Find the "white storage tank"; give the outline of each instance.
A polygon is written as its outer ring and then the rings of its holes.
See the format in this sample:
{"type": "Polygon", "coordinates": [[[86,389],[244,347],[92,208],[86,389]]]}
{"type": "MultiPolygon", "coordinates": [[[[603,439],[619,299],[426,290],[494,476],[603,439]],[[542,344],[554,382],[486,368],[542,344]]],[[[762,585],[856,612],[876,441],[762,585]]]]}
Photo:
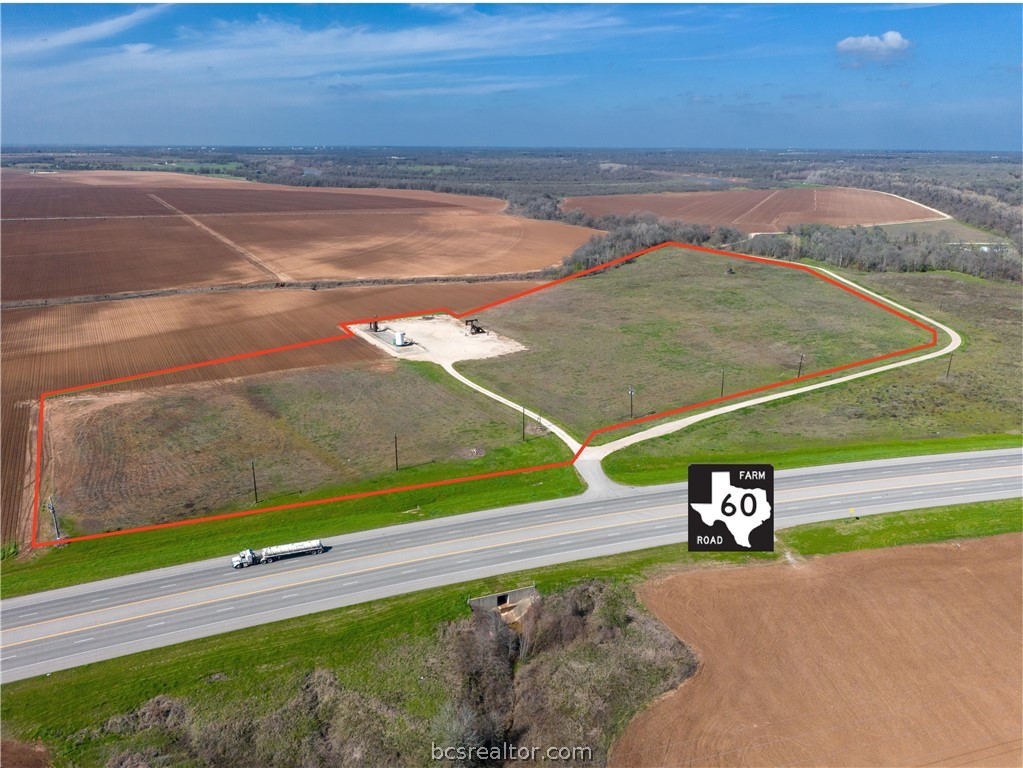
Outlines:
{"type": "Polygon", "coordinates": [[[395,346],[400,347],[405,346],[406,343],[405,338],[405,331],[395,331],[395,346]]]}

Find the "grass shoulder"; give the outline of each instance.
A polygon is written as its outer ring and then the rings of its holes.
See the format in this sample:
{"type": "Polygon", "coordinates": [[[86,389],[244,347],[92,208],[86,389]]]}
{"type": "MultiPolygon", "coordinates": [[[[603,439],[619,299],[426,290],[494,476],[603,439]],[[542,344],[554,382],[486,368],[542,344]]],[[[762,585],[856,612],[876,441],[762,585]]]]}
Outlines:
{"type": "Polygon", "coordinates": [[[438,716],[452,692],[435,664],[443,643],[442,627],[467,616],[466,598],[532,582],[547,596],[593,579],[630,585],[661,568],[714,563],[733,564],[772,559],[772,555],[720,554],[689,554],[683,544],[478,580],[339,609],[146,652],[4,685],[0,708],[6,737],[46,742],[57,765],[103,766],[119,738],[103,728],[110,719],[132,711],[159,694],[187,700],[194,721],[212,722],[240,711],[255,721],[289,702],[314,669],[329,668],[344,688],[394,712],[428,723],[438,716]],[[254,686],[254,681],[274,679],[274,686],[254,686]]]}
{"type": "Polygon", "coordinates": [[[778,539],[787,547],[805,556],[830,554],[858,550],[927,543],[964,538],[975,538],[1023,531],[1023,501],[1018,498],[961,505],[945,506],[892,514],[872,515],[800,526],[778,532],[778,539]]]}
{"type": "MultiPolygon", "coordinates": [[[[602,462],[606,474],[618,483],[642,486],[684,481],[688,479],[688,465],[702,463],[771,463],[777,470],[813,466],[954,452],[976,451],[1020,447],[1021,437],[1014,434],[996,434],[977,436],[839,444],[821,441],[794,448],[770,447],[754,450],[730,450],[725,446],[718,450],[708,447],[691,454],[680,456],[637,455],[638,451],[623,450],[610,455],[602,462]]],[[[657,446],[651,446],[651,454],[656,454],[657,446]]]]}

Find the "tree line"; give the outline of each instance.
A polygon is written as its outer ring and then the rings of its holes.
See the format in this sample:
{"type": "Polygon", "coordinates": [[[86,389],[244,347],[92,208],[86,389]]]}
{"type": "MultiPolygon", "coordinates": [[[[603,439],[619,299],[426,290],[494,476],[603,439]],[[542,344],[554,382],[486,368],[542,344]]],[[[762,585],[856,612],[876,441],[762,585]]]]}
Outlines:
{"type": "Polygon", "coordinates": [[[661,219],[652,214],[631,214],[627,216],[610,215],[591,220],[585,225],[605,230],[608,234],[595,236],[564,259],[556,274],[563,276],[604,264],[626,255],[670,241],[716,248],[739,241],[745,236],[739,231],[729,227],[715,227],[661,219]]]}
{"type": "Polygon", "coordinates": [[[1018,253],[1008,245],[990,245],[980,246],[964,243],[950,243],[940,236],[915,233],[893,235],[878,227],[859,227],[839,228],[823,225],[804,225],[788,229],[787,235],[759,235],[735,247],[739,252],[787,260],[811,259],[840,267],[847,267],[870,271],[918,272],[938,270],[949,270],[981,277],[1021,282],[1021,261],[1018,253]]]}
{"type": "Polygon", "coordinates": [[[595,236],[564,259],[560,268],[552,271],[552,275],[561,276],[603,264],[625,255],[668,241],[712,247],[727,247],[741,252],[788,260],[807,258],[838,266],[871,271],[895,271],[908,272],[948,270],[989,278],[1020,282],[1021,263],[1019,251],[1008,244],[977,245],[960,242],[948,242],[947,236],[918,233],[891,234],[878,227],[855,227],[841,228],[819,224],[788,227],[786,235],[760,235],[750,239],[743,233],[731,227],[715,227],[663,219],[648,213],[594,217],[579,210],[562,211],[558,198],[549,193],[531,194],[518,193],[509,196],[509,212],[518,215],[603,230],[608,234],[595,236]]]}
{"type": "Polygon", "coordinates": [[[830,169],[814,172],[810,180],[821,183],[875,190],[900,195],[945,212],[960,220],[1007,237],[1012,241],[1018,251],[1023,251],[1023,210],[1019,196],[1020,184],[995,184],[989,180],[986,184],[980,185],[971,180],[960,181],[956,184],[926,179],[912,175],[830,169]]]}

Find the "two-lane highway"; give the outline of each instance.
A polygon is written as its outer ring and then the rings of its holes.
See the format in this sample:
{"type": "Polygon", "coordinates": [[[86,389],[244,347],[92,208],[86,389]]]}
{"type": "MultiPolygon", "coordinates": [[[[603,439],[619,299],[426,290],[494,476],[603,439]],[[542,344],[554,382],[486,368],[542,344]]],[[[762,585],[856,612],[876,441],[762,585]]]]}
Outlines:
{"type": "MultiPolygon", "coordinates": [[[[685,541],[687,530],[687,489],[685,483],[645,488],[614,487],[570,499],[536,503],[378,529],[325,540],[328,553],[232,571],[228,552],[218,559],[168,568],[6,600],[0,603],[0,680],[5,682],[249,626],[488,575],[685,541]]],[[[1020,496],[1023,474],[1019,449],[909,458],[783,471],[776,474],[775,528],[841,517],[923,507],[1020,496]]],[[[255,547],[282,542],[251,542],[255,547]]]]}

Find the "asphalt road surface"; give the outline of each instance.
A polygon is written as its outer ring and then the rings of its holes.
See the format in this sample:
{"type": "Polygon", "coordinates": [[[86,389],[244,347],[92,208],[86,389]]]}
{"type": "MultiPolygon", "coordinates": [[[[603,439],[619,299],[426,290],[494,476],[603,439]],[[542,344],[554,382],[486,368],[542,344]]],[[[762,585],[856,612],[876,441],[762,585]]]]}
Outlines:
{"type": "MultiPolygon", "coordinates": [[[[581,496],[377,529],[325,540],[328,552],[237,570],[231,569],[229,556],[0,601],[0,681],[6,682],[278,620],[408,592],[523,569],[686,541],[687,488],[685,483],[642,488],[607,485],[581,496]]],[[[775,528],[858,515],[1021,496],[1023,492],[1023,452],[1014,449],[865,462],[776,472],[775,486],[775,528]]],[[[284,542],[251,542],[254,547],[284,542]]]]}

